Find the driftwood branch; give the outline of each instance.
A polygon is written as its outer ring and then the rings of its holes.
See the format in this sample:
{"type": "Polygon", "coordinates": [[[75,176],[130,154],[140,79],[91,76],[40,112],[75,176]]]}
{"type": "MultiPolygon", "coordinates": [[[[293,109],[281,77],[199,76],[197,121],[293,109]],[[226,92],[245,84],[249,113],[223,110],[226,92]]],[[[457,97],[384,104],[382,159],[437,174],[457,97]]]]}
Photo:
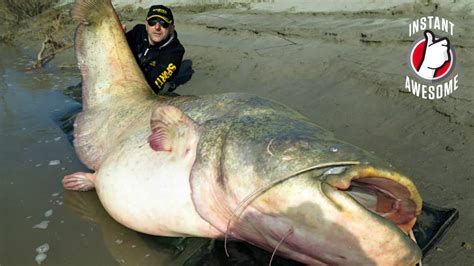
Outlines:
{"type": "Polygon", "coordinates": [[[37,69],[42,68],[44,64],[45,64],[54,58],[56,54],[57,54],[63,51],[72,47],[73,46],[72,44],[68,44],[64,45],[54,41],[52,37],[53,36],[47,35],[42,43],[42,45],[40,51],[38,52],[36,61],[33,65],[32,67],[28,68],[28,70],[37,69]]]}
{"type": "Polygon", "coordinates": [[[52,28],[53,26],[54,31],[59,31],[59,29],[60,29],[63,16],[63,13],[61,13],[54,19],[53,23],[52,28]]]}
{"type": "Polygon", "coordinates": [[[51,43],[52,41],[51,37],[50,36],[46,36],[45,40],[43,41],[42,46],[39,52],[38,51],[37,59],[36,63],[33,66],[33,68],[41,68],[42,66],[53,58],[54,58],[54,53],[49,54],[45,56],[45,53],[47,49],[47,45],[51,43]]]}

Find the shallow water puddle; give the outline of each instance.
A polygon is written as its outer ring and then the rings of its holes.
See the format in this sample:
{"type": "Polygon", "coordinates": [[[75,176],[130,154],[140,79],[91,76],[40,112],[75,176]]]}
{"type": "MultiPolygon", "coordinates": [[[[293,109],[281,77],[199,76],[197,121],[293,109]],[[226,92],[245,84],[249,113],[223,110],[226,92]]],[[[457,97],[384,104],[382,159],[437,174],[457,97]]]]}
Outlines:
{"type": "MultiPolygon", "coordinates": [[[[62,188],[61,179],[64,174],[77,170],[85,170],[76,157],[73,149],[63,133],[51,118],[56,113],[75,104],[71,99],[63,94],[61,89],[79,82],[80,77],[78,72],[64,71],[50,67],[37,71],[24,72],[32,57],[26,56],[17,48],[2,46],[0,58],[0,151],[0,198],[2,213],[0,221],[0,251],[0,265],[72,265],[93,265],[100,261],[105,265],[115,264],[115,260],[106,247],[100,230],[91,230],[98,225],[83,219],[66,205],[64,197],[67,193],[62,188]],[[80,233],[87,235],[81,239],[80,233]]],[[[94,204],[99,205],[98,200],[94,204]]]]}

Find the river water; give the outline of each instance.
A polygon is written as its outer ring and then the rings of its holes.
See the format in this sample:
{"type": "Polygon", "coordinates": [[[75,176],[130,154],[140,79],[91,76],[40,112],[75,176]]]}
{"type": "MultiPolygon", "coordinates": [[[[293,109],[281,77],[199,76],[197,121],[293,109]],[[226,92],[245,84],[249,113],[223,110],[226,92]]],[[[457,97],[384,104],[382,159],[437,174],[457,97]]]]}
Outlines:
{"type": "Polygon", "coordinates": [[[54,122],[52,118],[67,108],[71,108],[78,104],[62,93],[61,89],[80,80],[77,71],[50,69],[29,72],[24,70],[33,57],[24,54],[19,49],[2,46],[0,62],[0,162],[2,218],[0,220],[1,240],[0,245],[0,265],[34,265],[41,262],[46,265],[92,265],[96,257],[108,265],[115,260],[107,250],[98,225],[81,218],[67,201],[68,197],[61,184],[61,179],[64,174],[84,168],[76,157],[73,148],[69,143],[66,135],[54,122]],[[86,257],[83,252],[89,253],[86,257]]]}
{"type": "MultiPolygon", "coordinates": [[[[212,241],[208,239],[192,238],[185,239],[149,236],[132,231],[115,222],[103,209],[94,191],[88,192],[65,191],[60,183],[64,175],[78,171],[88,171],[78,159],[69,139],[70,135],[63,131],[59,125],[57,120],[69,112],[78,110],[80,104],[64,94],[64,88],[76,84],[80,81],[79,71],[73,67],[66,68],[50,67],[35,71],[24,71],[35,56],[17,48],[1,45],[0,65],[0,196],[2,216],[0,220],[0,266],[21,265],[209,265],[258,265],[267,264],[271,254],[245,244],[233,242],[228,247],[232,255],[229,259],[225,257],[222,241],[212,241]]],[[[294,265],[295,263],[279,258],[273,261],[273,265],[294,265]]]]}

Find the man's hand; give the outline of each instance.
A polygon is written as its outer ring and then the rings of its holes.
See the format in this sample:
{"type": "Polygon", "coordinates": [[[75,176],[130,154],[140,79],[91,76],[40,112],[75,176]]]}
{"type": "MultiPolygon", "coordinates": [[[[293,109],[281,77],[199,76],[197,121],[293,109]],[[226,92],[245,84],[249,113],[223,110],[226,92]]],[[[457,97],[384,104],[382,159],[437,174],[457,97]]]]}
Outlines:
{"type": "Polygon", "coordinates": [[[424,32],[425,38],[425,44],[426,46],[424,55],[421,63],[418,70],[418,74],[422,77],[426,79],[432,80],[434,78],[436,70],[440,68],[444,65],[446,61],[450,60],[450,54],[449,39],[445,38],[436,39],[434,35],[431,31],[427,30],[424,32]]]}
{"type": "Polygon", "coordinates": [[[122,28],[125,33],[126,31],[126,25],[124,24],[122,24],[122,28]]]}

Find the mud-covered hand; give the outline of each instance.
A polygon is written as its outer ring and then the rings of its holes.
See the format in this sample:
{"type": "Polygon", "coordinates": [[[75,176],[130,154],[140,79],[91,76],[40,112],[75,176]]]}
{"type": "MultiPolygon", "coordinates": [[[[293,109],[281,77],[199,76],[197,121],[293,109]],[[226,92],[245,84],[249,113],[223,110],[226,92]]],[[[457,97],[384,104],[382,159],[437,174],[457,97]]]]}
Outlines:
{"type": "Polygon", "coordinates": [[[426,79],[433,79],[435,75],[436,70],[442,67],[450,58],[450,53],[449,40],[446,38],[436,38],[432,32],[428,30],[424,32],[426,45],[423,58],[418,70],[419,75],[426,79]]]}

